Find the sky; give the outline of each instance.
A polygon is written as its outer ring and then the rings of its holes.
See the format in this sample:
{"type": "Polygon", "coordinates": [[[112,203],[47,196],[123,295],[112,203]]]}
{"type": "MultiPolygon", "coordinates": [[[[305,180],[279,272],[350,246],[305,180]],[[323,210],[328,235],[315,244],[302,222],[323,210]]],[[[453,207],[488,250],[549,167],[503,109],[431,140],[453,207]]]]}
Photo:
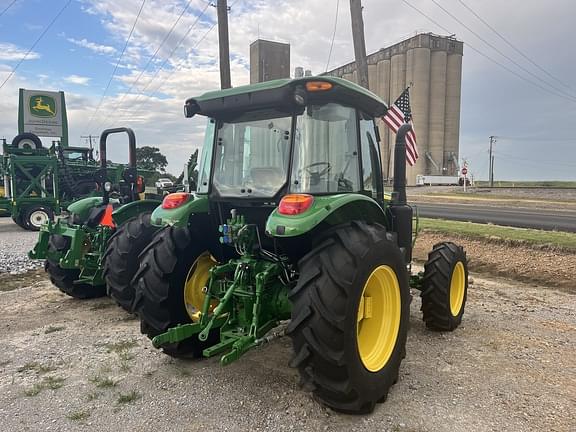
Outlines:
{"type": "MultiPolygon", "coordinates": [[[[86,145],[81,135],[97,135],[106,127],[128,126],[135,130],[138,145],[158,146],[169,160],[168,171],[178,175],[191,152],[202,145],[205,118],[184,119],[183,106],[185,99],[219,88],[216,8],[206,0],[146,0],[132,33],[131,30],[143,0],[0,0],[0,85],[21,62],[0,91],[0,136],[11,140],[17,133],[18,88],[65,91],[71,145],[86,145]],[[50,28],[45,30],[61,9],[65,8],[50,28]],[[43,32],[44,36],[33,46],[43,32]]],[[[367,54],[423,31],[442,35],[453,34],[464,42],[460,142],[460,158],[468,160],[469,172],[479,179],[487,179],[489,135],[498,136],[495,145],[495,180],[576,180],[576,27],[573,22],[576,6],[572,0],[535,1],[517,0],[362,0],[367,54]]],[[[348,0],[228,0],[232,86],[249,84],[249,44],[259,38],[291,43],[291,70],[300,65],[318,74],[354,60],[348,0]]],[[[127,161],[127,148],[121,136],[111,139],[109,154],[114,161],[127,161]]]]}

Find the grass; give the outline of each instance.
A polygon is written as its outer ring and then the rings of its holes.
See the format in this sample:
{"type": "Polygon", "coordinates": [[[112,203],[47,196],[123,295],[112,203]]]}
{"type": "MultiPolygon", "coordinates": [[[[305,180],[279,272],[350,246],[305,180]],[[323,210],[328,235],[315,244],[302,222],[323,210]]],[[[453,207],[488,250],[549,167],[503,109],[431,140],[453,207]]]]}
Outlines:
{"type": "Polygon", "coordinates": [[[576,252],[576,234],[563,232],[507,227],[488,224],[480,224],[467,222],[451,221],[436,219],[420,218],[419,224],[421,229],[428,231],[442,233],[454,234],[475,239],[486,240],[512,241],[521,244],[535,246],[544,246],[561,249],[572,252],[576,252]]]}
{"type": "Polygon", "coordinates": [[[90,417],[91,413],[89,411],[85,410],[77,410],[79,411],[74,411],[68,414],[67,415],[66,417],[71,420],[76,421],[83,421],[90,417]]]}
{"type": "Polygon", "coordinates": [[[134,340],[123,340],[125,341],[121,341],[114,343],[109,343],[105,345],[109,353],[115,352],[121,355],[137,345],[137,342],[134,340]]]}
{"type": "Polygon", "coordinates": [[[126,394],[119,394],[117,401],[118,404],[126,404],[134,402],[142,397],[140,393],[135,390],[132,390],[132,391],[126,394]]]}
{"type": "Polygon", "coordinates": [[[103,377],[99,375],[96,376],[89,379],[98,388],[108,388],[115,387],[118,383],[111,378],[109,377],[103,377]]]}
{"type": "Polygon", "coordinates": [[[29,362],[16,370],[19,372],[24,372],[33,371],[39,374],[43,374],[46,373],[51,372],[57,369],[57,367],[53,365],[45,364],[41,364],[37,362],[29,362]]]}
{"type": "Polygon", "coordinates": [[[32,397],[37,395],[41,392],[46,389],[50,389],[55,390],[62,387],[64,384],[65,378],[63,377],[48,376],[43,379],[43,382],[35,383],[31,388],[24,390],[24,395],[28,397],[32,397]]]}
{"type": "Polygon", "coordinates": [[[115,306],[116,305],[111,302],[106,302],[108,303],[100,303],[93,305],[90,309],[94,311],[97,310],[101,310],[110,308],[115,306]]]}
{"type": "Polygon", "coordinates": [[[45,332],[43,333],[48,334],[64,330],[66,328],[63,326],[49,326],[45,331],[45,332]]]}

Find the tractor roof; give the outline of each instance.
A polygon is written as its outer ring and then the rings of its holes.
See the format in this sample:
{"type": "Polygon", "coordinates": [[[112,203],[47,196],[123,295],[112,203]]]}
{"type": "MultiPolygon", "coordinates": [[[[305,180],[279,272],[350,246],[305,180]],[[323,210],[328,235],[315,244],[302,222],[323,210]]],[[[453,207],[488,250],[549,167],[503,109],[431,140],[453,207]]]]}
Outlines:
{"type": "Polygon", "coordinates": [[[368,90],[354,83],[344,79],[333,77],[321,77],[308,77],[296,79],[281,79],[227,89],[207,92],[200,96],[188,99],[185,106],[191,110],[187,116],[198,114],[218,118],[225,118],[241,112],[274,109],[281,111],[293,111],[298,107],[294,100],[294,93],[297,88],[306,89],[306,82],[327,82],[332,84],[331,89],[324,91],[307,92],[308,103],[323,103],[336,102],[355,107],[374,117],[383,116],[387,109],[387,105],[380,97],[368,90]]]}

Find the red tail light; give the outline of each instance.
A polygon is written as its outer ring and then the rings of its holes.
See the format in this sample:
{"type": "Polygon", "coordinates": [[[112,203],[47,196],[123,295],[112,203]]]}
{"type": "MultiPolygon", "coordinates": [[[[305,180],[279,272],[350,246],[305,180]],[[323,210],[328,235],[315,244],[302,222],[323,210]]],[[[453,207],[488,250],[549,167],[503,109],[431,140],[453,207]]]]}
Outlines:
{"type": "Polygon", "coordinates": [[[304,212],[310,208],[314,201],[314,197],[312,195],[304,194],[291,194],[283,197],[280,202],[278,209],[278,212],[283,215],[296,215],[300,214],[304,212]]]}
{"type": "Polygon", "coordinates": [[[177,208],[187,202],[189,198],[189,194],[184,192],[175,192],[177,193],[172,193],[165,196],[162,203],[162,209],[172,209],[177,208]]]}
{"type": "Polygon", "coordinates": [[[138,176],[136,185],[137,187],[137,191],[138,193],[142,193],[145,192],[145,180],[142,176],[138,176]]]}

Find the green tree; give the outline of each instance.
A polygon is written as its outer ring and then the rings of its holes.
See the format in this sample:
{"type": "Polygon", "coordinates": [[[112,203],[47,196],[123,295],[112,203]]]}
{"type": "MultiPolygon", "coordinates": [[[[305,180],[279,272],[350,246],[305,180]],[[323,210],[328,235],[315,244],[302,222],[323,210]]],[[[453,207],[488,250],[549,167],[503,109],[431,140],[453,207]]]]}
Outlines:
{"type": "Polygon", "coordinates": [[[138,168],[146,170],[158,171],[164,173],[166,167],[168,163],[166,158],[160,151],[157,147],[144,146],[136,149],[136,156],[137,164],[138,168]]]}
{"type": "MultiPolygon", "coordinates": [[[[196,190],[198,177],[198,170],[196,169],[197,165],[198,153],[198,148],[191,155],[188,161],[188,176],[191,186],[191,190],[196,190]]],[[[182,172],[177,180],[177,184],[183,184],[184,172],[182,172]]]]}

